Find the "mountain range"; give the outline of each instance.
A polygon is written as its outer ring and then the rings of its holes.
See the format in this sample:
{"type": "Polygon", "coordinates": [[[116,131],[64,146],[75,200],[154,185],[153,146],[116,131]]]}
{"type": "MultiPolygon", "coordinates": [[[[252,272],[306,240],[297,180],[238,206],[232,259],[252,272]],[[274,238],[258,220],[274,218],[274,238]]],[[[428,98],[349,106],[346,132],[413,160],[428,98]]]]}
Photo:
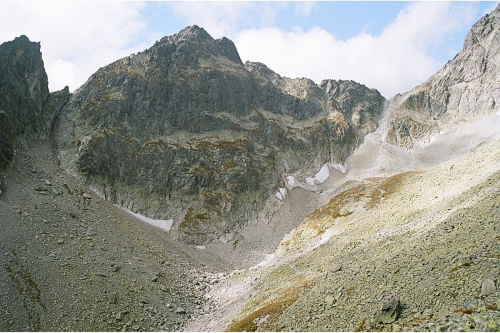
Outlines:
{"type": "Polygon", "coordinates": [[[230,331],[449,330],[500,330],[500,235],[499,231],[500,111],[496,101],[500,96],[500,6],[479,20],[467,35],[462,51],[424,83],[387,101],[378,91],[352,81],[324,79],[319,85],[306,78],[284,78],[260,62],[242,62],[235,46],[228,38],[214,39],[196,24],[156,42],[151,48],[116,61],[98,70],[78,90],[50,92],[39,45],[22,36],[0,45],[0,176],[1,257],[2,330],[147,330],[230,331]]]}

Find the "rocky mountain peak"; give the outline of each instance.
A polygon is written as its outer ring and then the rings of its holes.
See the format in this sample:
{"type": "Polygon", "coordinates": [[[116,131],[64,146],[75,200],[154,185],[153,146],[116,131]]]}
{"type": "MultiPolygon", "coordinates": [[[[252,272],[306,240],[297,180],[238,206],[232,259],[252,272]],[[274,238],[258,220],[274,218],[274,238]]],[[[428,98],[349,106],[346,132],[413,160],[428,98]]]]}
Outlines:
{"type": "Polygon", "coordinates": [[[185,28],[175,35],[179,39],[186,39],[195,40],[199,42],[211,41],[215,40],[206,31],[206,30],[196,25],[192,25],[185,28]]]}
{"type": "Polygon", "coordinates": [[[229,39],[225,37],[221,37],[223,38],[215,40],[216,43],[222,51],[225,56],[229,59],[238,64],[242,64],[242,62],[238,52],[234,43],[229,39]]]}
{"type": "MultiPolygon", "coordinates": [[[[214,39],[201,28],[192,26],[162,40],[141,54],[123,59],[101,69],[73,96],[61,114],[56,140],[63,166],[82,177],[105,198],[127,209],[155,218],[174,220],[172,232],[185,242],[200,245],[219,239],[225,241],[232,239],[236,230],[256,218],[269,202],[276,199],[276,191],[287,186],[287,175],[293,175],[305,183],[305,178],[318,172],[325,163],[341,163],[363,139],[364,127],[372,128],[382,109],[384,97],[374,94],[362,101],[368,103],[354,121],[345,122],[342,117],[330,117],[327,97],[323,89],[309,79],[292,79],[279,76],[263,64],[253,63],[242,64],[234,44],[228,38],[214,39]]],[[[354,112],[340,108],[346,115],[354,112]]]]}
{"type": "Polygon", "coordinates": [[[236,48],[233,42],[225,37],[216,40],[202,28],[196,25],[192,25],[185,28],[176,34],[164,37],[151,48],[163,56],[168,56],[173,55],[174,60],[182,61],[182,59],[192,62],[196,62],[200,59],[207,59],[222,56],[241,66],[243,65],[236,48]]]}
{"type": "Polygon", "coordinates": [[[32,42],[24,35],[0,45],[0,163],[0,171],[8,166],[14,157],[15,145],[26,136],[41,131],[44,127],[42,113],[43,104],[49,94],[47,77],[40,50],[40,43],[32,42]]]}
{"type": "Polygon", "coordinates": [[[465,40],[463,50],[472,48],[476,44],[482,45],[486,43],[488,44],[492,41],[487,37],[491,36],[495,29],[499,25],[500,15],[500,5],[498,5],[493,11],[488,14],[484,15],[479,21],[475,23],[469,32],[465,40]]]}
{"type": "Polygon", "coordinates": [[[375,130],[382,112],[385,99],[381,95],[377,90],[368,88],[364,85],[351,80],[323,80],[320,85],[330,101],[329,105],[332,111],[340,111],[352,126],[358,130],[364,135],[375,130]],[[375,99],[380,102],[376,105],[372,104],[375,99]]]}
{"type": "Polygon", "coordinates": [[[431,135],[439,133],[443,129],[458,125],[464,121],[471,120],[475,117],[491,113],[498,109],[498,102],[500,98],[500,89],[497,84],[500,79],[500,42],[500,9],[498,6],[495,10],[481,18],[471,29],[466,38],[463,49],[441,69],[424,83],[405,93],[396,95],[391,101],[392,112],[389,121],[387,141],[394,144],[408,148],[425,141],[431,135]]]}

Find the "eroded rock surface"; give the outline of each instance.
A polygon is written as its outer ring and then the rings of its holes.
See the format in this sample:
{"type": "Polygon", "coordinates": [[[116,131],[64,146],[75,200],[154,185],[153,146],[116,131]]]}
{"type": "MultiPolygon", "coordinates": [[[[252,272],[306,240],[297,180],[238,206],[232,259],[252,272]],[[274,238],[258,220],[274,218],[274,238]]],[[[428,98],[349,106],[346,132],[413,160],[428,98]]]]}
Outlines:
{"type": "Polygon", "coordinates": [[[500,98],[500,88],[498,84],[500,77],[500,42],[500,8],[498,7],[493,11],[480,19],[472,28],[467,36],[462,50],[439,71],[424,83],[404,94],[399,94],[391,99],[391,103],[399,104],[391,116],[387,138],[388,142],[408,148],[445,128],[462,123],[476,116],[491,113],[498,109],[497,102],[500,98]]]}
{"type": "Polygon", "coordinates": [[[351,81],[325,81],[319,86],[310,80],[283,78],[262,64],[248,62],[243,65],[233,43],[226,38],[215,40],[202,28],[193,25],[174,35],[163,38],[148,50],[117,61],[95,73],[74,95],[64,109],[57,123],[57,145],[63,166],[81,177],[107,200],[153,218],[174,220],[173,233],[185,242],[201,245],[217,239],[230,240],[235,229],[256,218],[268,201],[273,200],[278,189],[286,187],[288,174],[300,179],[313,175],[326,163],[342,163],[368,132],[374,131],[385,101],[378,92],[351,81]]]}

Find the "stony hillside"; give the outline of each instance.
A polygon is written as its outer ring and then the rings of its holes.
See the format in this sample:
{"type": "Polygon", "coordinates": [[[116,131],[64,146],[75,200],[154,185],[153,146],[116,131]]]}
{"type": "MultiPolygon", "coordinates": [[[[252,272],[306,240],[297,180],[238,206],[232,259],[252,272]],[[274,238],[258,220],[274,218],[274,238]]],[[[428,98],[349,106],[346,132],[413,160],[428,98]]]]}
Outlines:
{"type": "MultiPolygon", "coordinates": [[[[461,331],[465,330],[494,331],[500,329],[500,294],[497,288],[500,274],[500,197],[497,191],[500,181],[500,132],[494,138],[486,141],[469,154],[434,167],[401,173],[388,177],[374,177],[352,181],[341,187],[327,204],[313,212],[295,229],[285,237],[275,252],[258,265],[242,271],[237,271],[210,290],[209,295],[218,311],[199,318],[188,326],[188,330],[201,330],[258,331],[401,331],[461,331]]],[[[500,115],[489,120],[500,126],[500,115]]]]}
{"type": "MultiPolygon", "coordinates": [[[[424,84],[391,100],[376,130],[366,135],[364,142],[345,161],[347,172],[333,174],[312,196],[301,190],[295,192],[294,202],[307,202],[310,211],[295,228],[284,236],[279,245],[257,265],[233,272],[207,294],[217,311],[198,318],[187,326],[189,330],[268,331],[500,331],[500,223],[500,196],[497,190],[500,183],[500,112],[494,100],[500,86],[496,71],[499,42],[497,38],[499,8],[474,25],[460,54],[424,84]],[[439,104],[443,88],[447,97],[439,104]]],[[[273,224],[285,223],[290,214],[284,210],[283,218],[276,217],[273,224]]]]}
{"type": "Polygon", "coordinates": [[[193,25],[174,35],[163,38],[149,49],[113,63],[94,74],[72,97],[61,113],[57,123],[57,147],[63,167],[81,178],[104,198],[119,205],[153,218],[173,219],[173,233],[184,242],[201,245],[215,240],[230,241],[239,228],[258,218],[265,206],[272,205],[279,188],[285,189],[288,183],[287,176],[293,176],[305,184],[305,177],[314,176],[326,163],[341,164],[362,141],[365,134],[376,128],[385,100],[378,92],[351,81],[324,81],[320,87],[310,80],[283,78],[262,64],[241,62],[234,44],[226,38],[215,40],[202,28],[193,25]]]}
{"type": "Polygon", "coordinates": [[[32,142],[28,148],[19,151],[0,200],[0,331],[161,331],[180,331],[191,318],[209,311],[203,291],[207,285],[217,279],[218,273],[229,267],[222,259],[175,241],[162,230],[144,223],[95,195],[83,183],[67,174],[60,168],[47,140],[32,142]]]}
{"type": "Polygon", "coordinates": [[[498,109],[497,101],[500,97],[500,59],[498,55],[500,51],[500,7],[497,8],[479,20],[472,28],[468,34],[464,43],[463,50],[452,59],[438,72],[423,84],[404,94],[397,95],[391,99],[391,103],[396,104],[398,108],[392,113],[387,138],[388,142],[405,147],[411,147],[416,143],[423,141],[431,135],[449,127],[458,125],[478,115],[488,114],[498,109]]]}

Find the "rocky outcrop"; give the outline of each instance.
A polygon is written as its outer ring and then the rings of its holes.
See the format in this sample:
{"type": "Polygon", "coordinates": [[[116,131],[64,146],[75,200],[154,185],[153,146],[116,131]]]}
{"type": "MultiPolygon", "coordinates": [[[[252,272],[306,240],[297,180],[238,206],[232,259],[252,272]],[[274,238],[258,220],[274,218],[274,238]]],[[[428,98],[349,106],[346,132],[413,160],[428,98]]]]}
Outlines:
{"type": "Polygon", "coordinates": [[[11,162],[14,156],[14,147],[23,136],[40,131],[43,127],[42,113],[43,103],[49,94],[47,77],[42,60],[39,43],[30,42],[26,36],[21,36],[12,41],[0,45],[0,167],[3,171],[11,162]]]}
{"type": "Polygon", "coordinates": [[[500,8],[498,7],[493,11],[480,19],[472,28],[466,38],[462,51],[458,54],[433,76],[421,85],[404,94],[399,94],[391,99],[391,103],[396,105],[390,117],[387,138],[388,142],[409,148],[419,141],[443,129],[468,120],[479,115],[483,115],[499,109],[496,101],[500,99],[500,88],[498,84],[500,77],[500,59],[498,55],[500,51],[500,8]]]}
{"type": "Polygon", "coordinates": [[[219,238],[230,239],[234,230],[255,218],[280,187],[286,187],[286,176],[291,175],[300,179],[314,174],[326,163],[342,163],[362,140],[364,134],[375,128],[385,100],[379,93],[354,82],[325,81],[320,87],[310,80],[283,78],[262,64],[249,62],[243,64],[233,43],[225,38],[215,40],[202,28],[191,26],[172,36],[164,37],[148,50],[117,61],[99,70],[74,94],[57,119],[55,136],[62,165],[82,178],[106,199],[129,209],[155,218],[174,219],[173,232],[184,241],[194,244],[203,244],[219,238]]]}
{"type": "Polygon", "coordinates": [[[68,87],[59,92],[49,93],[48,82],[40,50],[40,43],[32,42],[25,36],[21,36],[12,41],[0,44],[0,172],[5,172],[13,161],[16,145],[39,135],[46,135],[50,127],[54,114],[60,110],[69,97],[68,87]]]}

